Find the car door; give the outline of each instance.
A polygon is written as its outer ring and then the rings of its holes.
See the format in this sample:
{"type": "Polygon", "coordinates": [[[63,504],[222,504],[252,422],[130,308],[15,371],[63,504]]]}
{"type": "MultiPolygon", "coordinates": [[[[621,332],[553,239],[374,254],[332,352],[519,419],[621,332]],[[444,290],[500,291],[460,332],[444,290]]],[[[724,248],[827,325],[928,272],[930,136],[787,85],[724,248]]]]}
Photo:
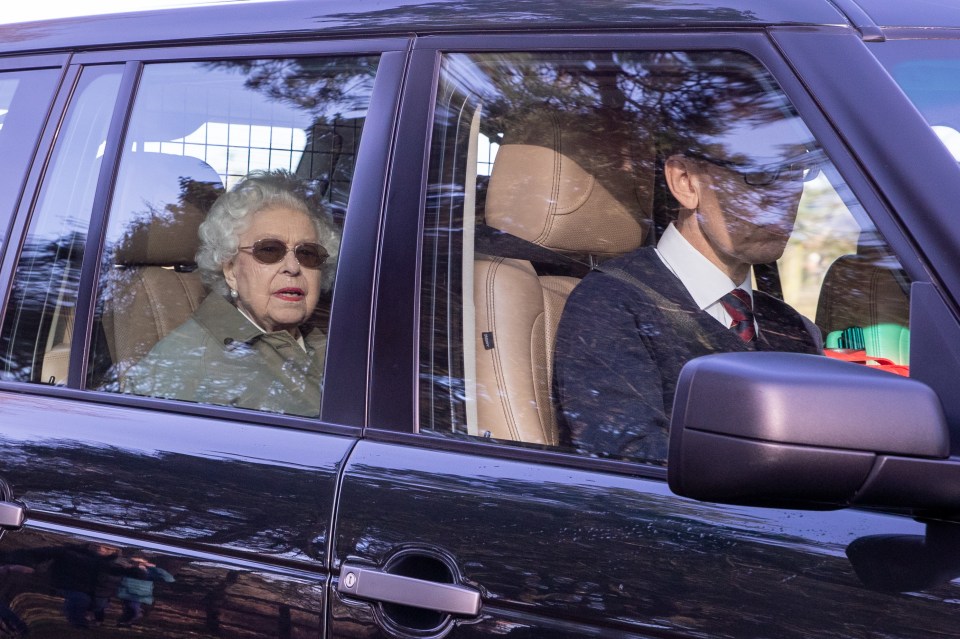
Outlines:
{"type": "MultiPolygon", "coordinates": [[[[806,184],[793,238],[770,280],[757,272],[758,290],[780,295],[823,328],[833,326],[828,297],[837,293],[844,311],[861,303],[904,321],[912,346],[891,356],[916,379],[935,387],[956,376],[956,318],[951,276],[936,277],[940,263],[956,263],[958,243],[944,244],[926,235],[950,208],[930,191],[919,193],[926,171],[956,183],[956,165],[850,29],[834,28],[647,35],[557,37],[419,38],[412,60],[391,183],[377,297],[369,426],[345,467],[333,541],[330,628],[335,636],[688,637],[927,636],[954,632],[956,527],[935,511],[912,511],[930,500],[931,485],[901,499],[899,512],[876,508],[839,509],[852,495],[814,506],[814,487],[836,488],[842,462],[824,476],[811,473],[805,486],[751,483],[745,492],[689,500],[668,488],[667,473],[712,483],[708,468],[663,466],[666,460],[608,451],[581,451],[554,433],[538,438],[552,404],[529,377],[549,367],[537,353],[550,309],[545,278],[573,278],[582,256],[546,257],[537,232],[522,237],[520,202],[539,198],[553,211],[572,215],[591,189],[606,188],[604,212],[631,198],[623,210],[644,210],[645,233],[661,232],[656,153],[646,134],[666,130],[664,112],[693,114],[684,122],[698,135],[723,120],[707,120],[705,91],[729,106],[736,91],[760,78],[764,89],[739,96],[777,96],[777,106],[808,133],[807,149],[822,153],[821,178],[806,184]],[[501,299],[496,282],[478,264],[492,261],[538,283],[501,299]],[[519,324],[522,354],[506,357],[508,324],[519,324]],[[748,83],[714,82],[733,67],[753,69],[748,83]],[[606,152],[617,158],[603,178],[589,169],[606,152]],[[907,144],[925,153],[925,169],[903,160],[907,144]],[[873,289],[844,271],[850,264],[868,273],[873,289]],[[635,180],[629,188],[615,189],[609,171],[635,180]],[[866,91],[876,111],[858,117],[866,91]],[[495,218],[501,233],[479,237],[495,218]],[[481,358],[494,358],[489,378],[481,358]]],[[[852,390],[821,397],[834,426],[871,407],[852,390]]],[[[876,423],[877,437],[902,429],[936,430],[940,457],[947,453],[941,422],[876,423]]],[[[893,372],[864,371],[864,365],[838,364],[842,379],[861,373],[896,381],[893,372]]],[[[604,232],[596,223],[564,237],[571,243],[604,232]]],[[[724,449],[703,454],[722,470],[724,449]]],[[[720,422],[722,400],[704,408],[720,422]]],[[[950,429],[958,425],[941,390],[950,429]]],[[[836,351],[838,337],[830,327],[827,347],[836,351]]],[[[747,139],[773,134],[761,125],[747,139]]]]}
{"type": "MultiPolygon", "coordinates": [[[[1,543],[3,591],[0,619],[6,631],[58,638],[100,625],[102,633],[156,636],[325,636],[330,530],[339,475],[363,423],[365,353],[373,255],[389,136],[393,125],[405,39],[275,45],[209,46],[74,54],[68,66],[43,72],[62,84],[5,247],[2,280],[8,284],[2,331],[3,369],[0,373],[0,466],[7,531],[1,543]],[[282,169],[307,181],[337,228],[338,262],[327,267],[339,284],[321,299],[323,330],[328,335],[322,413],[298,415],[122,393],[116,380],[152,346],[141,343],[150,333],[154,343],[190,315],[186,297],[206,294],[194,266],[196,227],[183,232],[187,214],[204,213],[215,199],[252,171],[282,169]],[[143,289],[150,272],[174,283],[143,289]],[[26,523],[19,531],[17,516],[25,511],[26,523]]],[[[33,97],[42,124],[43,101],[33,97]]],[[[7,121],[23,116],[13,107],[7,121]]]]}

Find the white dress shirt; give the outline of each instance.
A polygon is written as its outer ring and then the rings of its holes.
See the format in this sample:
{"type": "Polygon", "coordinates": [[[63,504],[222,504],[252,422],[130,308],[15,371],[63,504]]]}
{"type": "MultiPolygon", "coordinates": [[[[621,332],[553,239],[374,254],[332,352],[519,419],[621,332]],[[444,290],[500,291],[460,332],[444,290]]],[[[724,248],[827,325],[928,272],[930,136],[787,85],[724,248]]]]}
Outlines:
{"type": "Polygon", "coordinates": [[[732,280],[687,241],[671,223],[664,232],[656,247],[657,254],[671,272],[679,278],[698,306],[712,316],[725,327],[730,327],[732,319],[719,300],[735,288],[742,288],[753,299],[750,275],[742,282],[737,283],[732,280]]]}

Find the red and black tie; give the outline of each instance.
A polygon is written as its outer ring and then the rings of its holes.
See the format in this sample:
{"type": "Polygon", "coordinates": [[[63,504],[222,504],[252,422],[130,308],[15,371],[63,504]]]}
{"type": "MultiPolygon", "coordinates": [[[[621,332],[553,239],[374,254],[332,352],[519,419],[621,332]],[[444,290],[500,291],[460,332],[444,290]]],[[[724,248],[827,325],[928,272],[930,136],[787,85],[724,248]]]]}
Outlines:
{"type": "Polygon", "coordinates": [[[720,298],[720,302],[732,319],[730,327],[744,342],[752,342],[756,336],[756,331],[751,296],[741,288],[737,288],[720,298]]]}

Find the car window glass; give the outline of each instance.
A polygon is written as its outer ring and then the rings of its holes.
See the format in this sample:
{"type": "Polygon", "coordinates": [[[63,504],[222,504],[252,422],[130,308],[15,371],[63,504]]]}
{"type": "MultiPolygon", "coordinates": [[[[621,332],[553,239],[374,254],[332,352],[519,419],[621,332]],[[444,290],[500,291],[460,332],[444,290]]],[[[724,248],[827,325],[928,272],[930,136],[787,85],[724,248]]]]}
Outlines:
{"type": "Polygon", "coordinates": [[[960,40],[903,40],[886,42],[881,46],[873,46],[872,50],[922,114],[958,162],[960,162],[960,78],[960,40]]]}
{"type": "Polygon", "coordinates": [[[740,52],[673,52],[532,54],[449,54],[443,58],[436,106],[424,231],[420,339],[420,433],[453,437],[476,437],[597,456],[663,463],[674,384],[681,365],[694,356],[733,350],[779,350],[820,353],[824,341],[829,355],[907,375],[909,366],[908,285],[901,267],[772,77],[760,64],[740,52]],[[736,301],[732,288],[742,288],[748,302],[736,301]]]}
{"type": "Polygon", "coordinates": [[[0,157],[4,158],[4,171],[0,173],[0,247],[4,242],[8,222],[17,203],[21,185],[32,158],[32,153],[59,75],[59,70],[53,69],[14,71],[0,73],[0,157]]]}
{"type": "Polygon", "coordinates": [[[145,65],[125,141],[107,226],[88,380],[90,388],[303,415],[319,414],[327,319],[340,235],[361,134],[377,64],[376,57],[282,59],[145,65]],[[308,225],[288,235],[285,214],[268,223],[252,199],[231,200],[231,213],[206,227],[229,245],[207,272],[198,267],[198,229],[221,194],[239,186],[247,176],[265,173],[279,181],[256,188],[300,189],[295,199],[315,214],[311,219],[298,209],[289,214],[308,225]],[[278,305],[304,310],[290,328],[273,314],[278,305]],[[227,262],[244,269],[236,287],[223,278],[227,262]],[[282,273],[247,284],[246,274],[261,277],[268,271],[282,273]],[[273,238],[289,244],[258,246],[255,241],[273,238]],[[283,275],[289,263],[297,266],[299,274],[283,275]]]}
{"type": "Polygon", "coordinates": [[[61,130],[20,255],[0,337],[0,379],[55,384],[65,384],[81,265],[96,185],[104,151],[107,131],[123,68],[107,66],[87,68],[82,72],[66,119],[61,130]]]}

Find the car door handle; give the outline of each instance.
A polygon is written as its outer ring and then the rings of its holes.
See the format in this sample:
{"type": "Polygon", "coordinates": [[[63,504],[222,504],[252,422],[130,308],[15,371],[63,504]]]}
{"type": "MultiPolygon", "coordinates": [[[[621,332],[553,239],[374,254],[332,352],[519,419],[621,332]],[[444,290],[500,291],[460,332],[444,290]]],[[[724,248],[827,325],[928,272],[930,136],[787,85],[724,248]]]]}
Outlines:
{"type": "Polygon", "coordinates": [[[15,530],[22,527],[26,519],[26,508],[22,503],[14,499],[12,488],[6,480],[0,477],[0,531],[8,529],[15,530]]]}
{"type": "Polygon", "coordinates": [[[451,584],[434,582],[392,574],[369,568],[344,563],[341,569],[337,591],[342,594],[353,596],[358,598],[426,609],[454,615],[475,616],[480,612],[481,598],[479,591],[467,587],[451,584]]]}
{"type": "Polygon", "coordinates": [[[0,529],[17,529],[21,528],[25,520],[25,509],[23,505],[14,501],[0,501],[0,529]]]}

